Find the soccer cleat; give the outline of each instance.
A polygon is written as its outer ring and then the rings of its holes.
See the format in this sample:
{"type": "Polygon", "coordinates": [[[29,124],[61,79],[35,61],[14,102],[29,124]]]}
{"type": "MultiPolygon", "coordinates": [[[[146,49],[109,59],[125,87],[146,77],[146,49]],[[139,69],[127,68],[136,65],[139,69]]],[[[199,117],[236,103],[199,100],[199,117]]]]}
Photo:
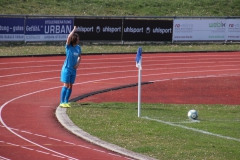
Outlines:
{"type": "Polygon", "coordinates": [[[63,108],[70,108],[71,106],[67,103],[61,103],[59,106],[63,108]]]}
{"type": "Polygon", "coordinates": [[[72,107],[70,106],[69,103],[65,103],[65,107],[68,108],[72,107]]]}

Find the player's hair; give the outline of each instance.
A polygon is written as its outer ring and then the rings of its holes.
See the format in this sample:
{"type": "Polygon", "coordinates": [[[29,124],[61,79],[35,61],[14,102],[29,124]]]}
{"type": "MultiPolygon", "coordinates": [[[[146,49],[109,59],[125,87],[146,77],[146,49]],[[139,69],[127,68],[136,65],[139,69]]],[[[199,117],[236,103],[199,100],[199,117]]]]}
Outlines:
{"type": "Polygon", "coordinates": [[[76,33],[74,33],[71,37],[70,45],[71,44],[73,46],[77,44],[77,40],[79,39],[79,35],[76,33]]]}

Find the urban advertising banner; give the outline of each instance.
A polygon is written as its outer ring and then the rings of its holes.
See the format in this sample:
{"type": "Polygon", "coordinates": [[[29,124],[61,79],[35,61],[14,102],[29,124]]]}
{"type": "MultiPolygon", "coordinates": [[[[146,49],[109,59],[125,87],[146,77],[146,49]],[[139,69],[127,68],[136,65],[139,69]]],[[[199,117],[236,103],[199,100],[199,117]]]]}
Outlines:
{"type": "Polygon", "coordinates": [[[40,19],[42,18],[38,18],[34,19],[26,19],[25,32],[25,40],[26,42],[33,41],[66,41],[68,34],[72,31],[73,27],[73,19],[51,18],[53,19],[46,18],[40,19]]]}
{"type": "Polygon", "coordinates": [[[172,41],[173,21],[171,20],[124,20],[123,27],[123,40],[126,41],[172,41]]]}
{"type": "Polygon", "coordinates": [[[0,41],[24,41],[24,18],[0,18],[0,41]]]}
{"type": "Polygon", "coordinates": [[[79,34],[80,38],[80,40],[114,40],[121,41],[122,31],[122,19],[75,19],[74,21],[74,25],[77,26],[77,33],[79,34]]]}
{"type": "Polygon", "coordinates": [[[179,19],[181,20],[176,19],[175,21],[174,19],[173,30],[173,40],[176,41],[224,41],[225,39],[225,33],[227,19],[211,19],[203,20],[205,19],[198,20],[184,19],[186,20],[179,19]]]}

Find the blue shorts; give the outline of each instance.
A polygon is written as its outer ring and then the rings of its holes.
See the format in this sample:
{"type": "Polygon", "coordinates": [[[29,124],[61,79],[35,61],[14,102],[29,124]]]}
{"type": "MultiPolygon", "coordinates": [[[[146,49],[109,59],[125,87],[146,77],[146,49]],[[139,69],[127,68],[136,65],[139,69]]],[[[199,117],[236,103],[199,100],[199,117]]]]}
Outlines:
{"type": "Polygon", "coordinates": [[[70,84],[74,84],[76,78],[76,74],[72,74],[71,71],[70,71],[67,69],[62,69],[61,74],[61,82],[69,84],[70,82],[70,84]]]}

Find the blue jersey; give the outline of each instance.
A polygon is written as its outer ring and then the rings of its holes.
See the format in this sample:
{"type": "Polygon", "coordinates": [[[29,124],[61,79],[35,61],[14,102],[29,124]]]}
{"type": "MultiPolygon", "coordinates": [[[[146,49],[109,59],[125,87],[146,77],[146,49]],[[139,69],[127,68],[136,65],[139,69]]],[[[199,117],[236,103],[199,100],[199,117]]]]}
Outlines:
{"type": "Polygon", "coordinates": [[[69,72],[71,73],[69,74],[76,75],[76,69],[73,67],[77,64],[77,60],[78,58],[81,54],[81,47],[78,45],[77,45],[73,47],[72,45],[67,45],[66,43],[65,47],[66,51],[66,58],[62,68],[62,70],[67,70],[69,72]]]}

